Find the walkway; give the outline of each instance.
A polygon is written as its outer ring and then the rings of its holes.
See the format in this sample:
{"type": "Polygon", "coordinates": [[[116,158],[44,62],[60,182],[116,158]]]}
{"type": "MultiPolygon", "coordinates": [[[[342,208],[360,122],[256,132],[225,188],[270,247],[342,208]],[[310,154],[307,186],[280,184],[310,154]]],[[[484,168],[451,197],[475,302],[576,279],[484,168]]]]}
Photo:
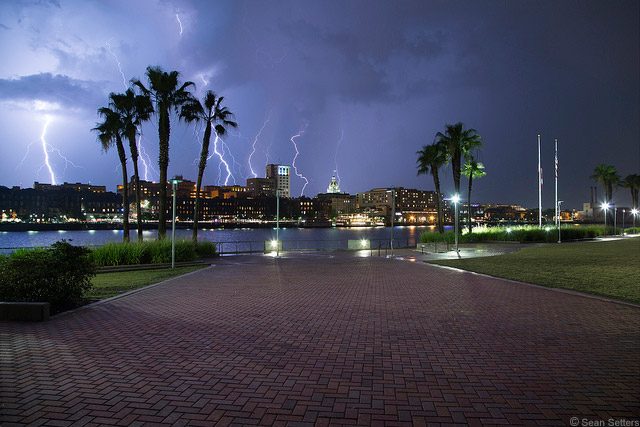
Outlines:
{"type": "Polygon", "coordinates": [[[640,418],[640,308],[412,262],[340,253],[317,252],[278,259],[261,256],[224,257],[216,266],[108,302],[58,316],[43,324],[4,322],[0,326],[0,426],[24,423],[56,425],[153,424],[227,425],[426,424],[568,424],[571,417],[593,421],[640,418]]]}

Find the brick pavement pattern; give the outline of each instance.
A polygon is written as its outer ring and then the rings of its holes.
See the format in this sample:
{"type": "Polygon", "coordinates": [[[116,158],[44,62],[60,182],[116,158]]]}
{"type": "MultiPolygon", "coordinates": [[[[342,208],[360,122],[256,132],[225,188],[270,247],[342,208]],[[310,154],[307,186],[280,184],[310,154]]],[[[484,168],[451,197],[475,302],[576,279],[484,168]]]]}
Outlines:
{"type": "Polygon", "coordinates": [[[118,299],[59,316],[40,324],[0,322],[0,426],[24,423],[35,425],[297,425],[438,425],[442,424],[565,425],[574,415],[587,420],[638,419],[640,411],[640,308],[422,264],[381,258],[360,258],[349,255],[310,255],[278,259],[256,256],[227,258],[216,261],[217,265],[118,299]]]}

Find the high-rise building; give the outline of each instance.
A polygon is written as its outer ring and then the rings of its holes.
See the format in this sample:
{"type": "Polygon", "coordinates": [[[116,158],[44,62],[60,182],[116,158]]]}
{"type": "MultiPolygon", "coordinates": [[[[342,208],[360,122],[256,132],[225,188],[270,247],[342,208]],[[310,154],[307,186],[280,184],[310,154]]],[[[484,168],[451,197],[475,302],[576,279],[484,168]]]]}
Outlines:
{"type": "Polygon", "coordinates": [[[276,189],[280,191],[280,196],[290,198],[290,167],[281,165],[271,164],[266,165],[266,178],[274,179],[276,184],[276,189]]]}

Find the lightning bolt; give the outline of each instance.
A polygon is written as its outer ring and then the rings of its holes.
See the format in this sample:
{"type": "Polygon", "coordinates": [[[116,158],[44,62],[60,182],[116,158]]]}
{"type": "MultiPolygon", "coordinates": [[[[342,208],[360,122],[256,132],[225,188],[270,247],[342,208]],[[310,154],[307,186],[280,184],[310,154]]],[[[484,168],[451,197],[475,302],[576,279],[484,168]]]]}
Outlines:
{"type": "MultiPolygon", "coordinates": [[[[223,153],[224,155],[224,149],[227,149],[226,150],[230,157],[231,157],[234,168],[232,169],[235,171],[240,175],[243,180],[246,180],[242,172],[242,168],[243,166],[239,163],[237,162],[230,149],[228,145],[224,141],[220,141],[222,142],[223,153]]],[[[235,186],[236,182],[235,176],[232,175],[232,179],[234,180],[234,184],[235,186]]]]}
{"type": "Polygon", "coordinates": [[[30,149],[32,145],[38,142],[37,140],[32,142],[27,146],[27,150],[24,156],[21,161],[16,168],[17,169],[19,169],[24,163],[24,162],[30,153],[30,149]]]}
{"type": "Polygon", "coordinates": [[[62,158],[65,163],[65,167],[62,175],[64,176],[68,167],[69,164],[74,167],[77,168],[84,168],[83,166],[79,166],[75,164],[75,163],[64,156],[59,149],[55,148],[53,148],[50,144],[46,144],[49,146],[50,151],[55,152],[57,153],[60,158],[62,158]]]}
{"type": "Polygon", "coordinates": [[[263,124],[255,138],[252,144],[252,150],[248,158],[248,164],[252,174],[255,179],[257,175],[252,168],[251,159],[256,150],[256,145],[259,137],[269,121],[270,121],[270,113],[268,117],[263,124]]]}
{"type": "Polygon", "coordinates": [[[106,45],[109,51],[116,61],[118,68],[119,71],[122,77],[123,83],[123,85],[125,89],[126,90],[128,86],[127,84],[125,75],[122,69],[121,63],[118,57],[112,49],[110,43],[111,39],[109,39],[106,43],[106,45]]]}
{"type": "MultiPolygon", "coordinates": [[[[223,157],[223,153],[218,152],[218,143],[219,137],[217,133],[216,132],[216,136],[214,140],[214,154],[217,155],[220,161],[219,165],[219,169],[218,184],[220,184],[221,176],[221,168],[223,163],[225,167],[227,172],[227,174],[224,184],[225,186],[228,185],[229,178],[232,177],[232,174],[228,164],[224,159],[223,157]]],[[[233,177],[234,181],[235,183],[235,177],[234,179],[233,177]]]]}
{"type": "Polygon", "coordinates": [[[45,118],[45,123],[43,127],[42,133],[40,137],[45,160],[45,164],[49,170],[51,181],[51,185],[56,185],[55,175],[49,162],[49,157],[47,147],[47,143],[45,139],[46,132],[49,125],[51,121],[51,117],[47,115],[45,118]]]}
{"type": "Polygon", "coordinates": [[[343,140],[344,136],[344,129],[341,122],[341,135],[336,147],[334,159],[335,163],[335,168],[336,176],[338,181],[338,185],[340,185],[340,178],[338,170],[338,164],[337,160],[338,152],[340,146],[343,140]]]}
{"type": "Polygon", "coordinates": [[[158,174],[158,172],[153,168],[150,156],[146,152],[142,144],[142,134],[140,133],[137,143],[139,158],[143,164],[144,170],[144,180],[147,181],[149,180],[149,171],[154,172],[152,173],[158,174]]]}
{"type": "Polygon", "coordinates": [[[178,23],[180,28],[179,38],[181,38],[183,33],[183,26],[179,16],[180,15],[176,13],[175,17],[176,17],[178,23]]]}
{"type": "Polygon", "coordinates": [[[299,153],[298,147],[295,141],[295,138],[301,137],[305,132],[308,126],[308,122],[303,130],[294,135],[290,139],[294,146],[296,153],[293,159],[292,164],[294,171],[297,176],[305,181],[305,183],[302,188],[300,196],[303,196],[304,190],[309,182],[306,177],[299,173],[295,163],[299,153]]]}

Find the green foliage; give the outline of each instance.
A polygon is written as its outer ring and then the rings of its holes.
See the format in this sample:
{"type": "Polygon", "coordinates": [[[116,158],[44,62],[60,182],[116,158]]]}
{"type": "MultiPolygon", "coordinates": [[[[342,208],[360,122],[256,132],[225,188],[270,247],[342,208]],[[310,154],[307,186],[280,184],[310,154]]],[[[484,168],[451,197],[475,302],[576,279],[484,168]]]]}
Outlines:
{"type": "Polygon", "coordinates": [[[50,302],[53,313],[79,303],[85,294],[92,286],[91,279],[95,274],[95,265],[89,258],[89,250],[83,247],[73,246],[64,240],[55,243],[48,249],[19,250],[7,256],[0,257],[0,300],[5,301],[38,302],[50,302]]]}
{"type": "MultiPolygon", "coordinates": [[[[146,264],[171,263],[171,240],[158,240],[141,242],[121,243],[109,243],[97,248],[93,249],[90,255],[91,259],[99,266],[135,265],[140,264],[146,264]]],[[[197,245],[190,241],[182,240],[184,241],[176,241],[175,250],[175,258],[177,262],[184,262],[193,261],[200,257],[206,257],[215,256],[216,252],[215,244],[208,242],[204,242],[197,245]]]]}
{"type": "Polygon", "coordinates": [[[629,234],[639,234],[640,232],[640,227],[630,227],[624,229],[624,233],[629,234]]]}
{"type": "MultiPolygon", "coordinates": [[[[555,227],[551,227],[540,229],[536,226],[516,226],[512,227],[497,227],[493,228],[481,227],[476,227],[471,234],[467,233],[459,235],[459,243],[473,243],[499,241],[529,242],[545,242],[550,243],[557,242],[558,238],[558,229],[555,227]]],[[[577,226],[563,226],[561,229],[561,237],[562,241],[568,241],[594,238],[604,234],[604,228],[596,226],[585,227],[577,226]]],[[[454,231],[449,231],[444,234],[444,238],[442,234],[429,232],[421,234],[420,238],[422,243],[439,242],[454,242],[455,236],[454,231]]],[[[614,235],[614,227],[607,227],[607,235],[614,235]]],[[[622,231],[618,228],[617,231],[619,235],[622,231]]]]}

